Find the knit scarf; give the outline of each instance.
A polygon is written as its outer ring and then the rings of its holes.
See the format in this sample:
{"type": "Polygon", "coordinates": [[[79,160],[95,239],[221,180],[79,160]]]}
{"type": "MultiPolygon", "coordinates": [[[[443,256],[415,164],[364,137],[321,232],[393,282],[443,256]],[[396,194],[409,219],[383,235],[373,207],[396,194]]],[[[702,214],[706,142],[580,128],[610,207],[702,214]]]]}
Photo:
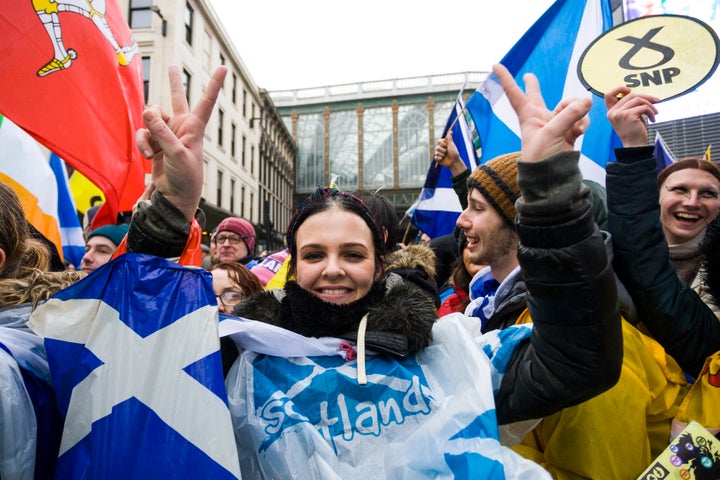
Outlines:
{"type": "Polygon", "coordinates": [[[327,302],[300,287],[295,281],[288,281],[285,286],[286,297],[282,299],[280,310],[279,326],[308,337],[339,336],[348,332],[356,330],[362,317],[367,313],[369,308],[383,298],[384,292],[384,284],[376,282],[366,296],[347,304],[336,304],[327,302]]]}

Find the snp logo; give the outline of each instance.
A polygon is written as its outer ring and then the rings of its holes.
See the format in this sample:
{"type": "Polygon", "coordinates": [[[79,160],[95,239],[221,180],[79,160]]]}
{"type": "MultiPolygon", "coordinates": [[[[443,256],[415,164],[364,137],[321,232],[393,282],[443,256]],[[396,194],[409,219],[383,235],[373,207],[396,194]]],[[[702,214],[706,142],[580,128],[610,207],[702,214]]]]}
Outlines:
{"type": "Polygon", "coordinates": [[[669,477],[669,471],[660,463],[656,462],[649,470],[646,474],[637,480],[658,480],[665,479],[669,477]]]}
{"type": "Polygon", "coordinates": [[[630,87],[657,85],[672,83],[673,79],[681,73],[681,69],[675,66],[662,66],[668,64],[675,57],[675,52],[671,47],[651,41],[664,27],[657,27],[649,30],[641,39],[628,35],[617,40],[633,45],[618,62],[620,67],[626,70],[638,70],[639,72],[624,76],[625,86],[630,87]],[[650,64],[646,64],[650,58],[658,60],[650,64]],[[638,60],[641,55],[644,61],[638,60]]]}

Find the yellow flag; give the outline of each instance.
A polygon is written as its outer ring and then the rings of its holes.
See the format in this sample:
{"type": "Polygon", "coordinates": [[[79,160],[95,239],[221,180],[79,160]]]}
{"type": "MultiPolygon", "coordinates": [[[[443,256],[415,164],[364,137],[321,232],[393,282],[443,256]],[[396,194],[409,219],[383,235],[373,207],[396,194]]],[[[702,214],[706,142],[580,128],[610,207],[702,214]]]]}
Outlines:
{"type": "Polygon", "coordinates": [[[712,161],[711,156],[711,144],[710,144],[707,149],[704,155],[704,160],[710,162],[712,161]]]}
{"type": "Polygon", "coordinates": [[[77,170],[75,170],[69,180],[70,186],[77,210],[83,214],[91,207],[96,204],[105,202],[105,196],[101,190],[77,170]]]}

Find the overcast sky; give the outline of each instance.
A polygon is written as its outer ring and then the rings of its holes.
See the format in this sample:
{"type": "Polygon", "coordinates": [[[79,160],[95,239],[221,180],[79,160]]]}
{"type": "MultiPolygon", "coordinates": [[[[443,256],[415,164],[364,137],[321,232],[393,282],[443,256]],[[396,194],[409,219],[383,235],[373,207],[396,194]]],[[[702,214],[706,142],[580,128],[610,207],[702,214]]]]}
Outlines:
{"type": "Polygon", "coordinates": [[[473,71],[487,71],[506,54],[514,44],[551,4],[552,0],[371,0],[361,2],[336,0],[266,0],[243,2],[236,0],[210,0],[256,84],[270,91],[416,76],[473,71]]]}

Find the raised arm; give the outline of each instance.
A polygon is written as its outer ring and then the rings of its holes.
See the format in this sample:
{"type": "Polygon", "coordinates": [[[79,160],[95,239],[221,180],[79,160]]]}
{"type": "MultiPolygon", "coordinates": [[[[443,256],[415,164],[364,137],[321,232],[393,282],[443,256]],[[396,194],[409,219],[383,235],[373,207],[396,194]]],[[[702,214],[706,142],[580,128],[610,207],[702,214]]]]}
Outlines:
{"type": "Polygon", "coordinates": [[[138,130],[136,137],[138,147],[145,157],[152,159],[152,173],[151,182],[135,209],[128,236],[128,251],[151,254],[166,257],[176,257],[181,254],[185,246],[201,195],[203,180],[203,140],[205,131],[227,71],[223,65],[215,71],[196,106],[191,111],[183,88],[180,70],[177,66],[170,66],[169,75],[172,103],[172,115],[166,114],[159,105],[150,107],[142,114],[146,128],[138,130]]]}
{"type": "Polygon", "coordinates": [[[618,276],[632,297],[640,320],[650,333],[678,363],[684,370],[694,376],[700,372],[708,356],[720,349],[720,323],[714,313],[688,284],[680,280],[669,256],[669,249],[661,222],[657,175],[657,162],[652,145],[648,146],[647,121],[655,121],[657,97],[635,94],[625,87],[616,87],[605,94],[607,116],[625,147],[615,150],[616,161],[607,163],[608,229],[612,235],[614,254],[613,264],[618,276]]]}
{"type": "Polygon", "coordinates": [[[194,216],[201,194],[203,179],[203,139],[205,130],[227,71],[226,67],[220,67],[216,70],[196,106],[190,110],[182,83],[179,67],[174,65],[169,68],[169,75],[173,113],[170,117],[157,105],[148,108],[142,115],[147,128],[138,130],[137,143],[141,151],[148,159],[152,159],[152,184],[156,190],[181,211],[185,214],[186,219],[190,222],[194,216]]]}
{"type": "Polygon", "coordinates": [[[579,153],[572,150],[575,140],[588,129],[587,114],[592,103],[589,98],[564,100],[553,110],[546,108],[536,76],[529,74],[525,75],[527,94],[521,90],[505,67],[497,65],[494,70],[518,116],[521,129],[522,155],[518,165],[518,181],[523,195],[517,202],[519,244],[518,257],[529,294],[528,309],[534,324],[532,338],[518,348],[511,361],[496,398],[498,420],[503,423],[544,416],[593,397],[614,385],[619,377],[622,359],[622,338],[614,275],[608,258],[606,240],[595,224],[588,199],[589,191],[583,184],[578,165],[579,153]]]}

